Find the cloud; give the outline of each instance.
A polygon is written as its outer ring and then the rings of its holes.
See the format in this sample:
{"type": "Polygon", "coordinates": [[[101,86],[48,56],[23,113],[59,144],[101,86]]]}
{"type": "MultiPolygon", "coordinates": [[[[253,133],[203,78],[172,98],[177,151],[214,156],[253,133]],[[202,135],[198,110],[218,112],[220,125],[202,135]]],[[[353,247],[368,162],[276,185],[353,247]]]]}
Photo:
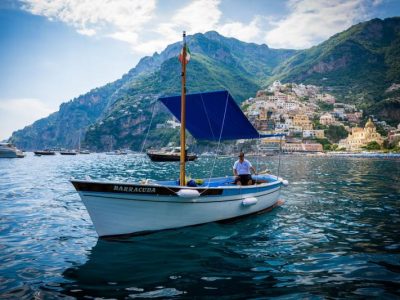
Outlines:
{"type": "Polygon", "coordinates": [[[221,0],[198,0],[190,2],[187,6],[178,9],[172,16],[169,22],[164,22],[157,26],[154,31],[159,35],[159,39],[155,39],[137,46],[142,52],[152,49],[161,50],[167,45],[176,41],[184,29],[190,34],[197,33],[204,33],[208,31],[217,31],[225,36],[232,37],[249,42],[253,42],[257,41],[257,37],[261,32],[261,24],[264,18],[260,16],[255,16],[248,24],[236,21],[222,22],[221,18],[223,14],[219,7],[221,0]]]}
{"type": "Polygon", "coordinates": [[[222,14],[219,8],[220,0],[197,0],[199,1],[194,1],[185,7],[181,9],[173,16],[172,21],[173,26],[181,31],[185,28],[188,32],[201,33],[206,32],[215,27],[218,23],[222,14]]]}
{"type": "Polygon", "coordinates": [[[262,33],[262,24],[265,18],[259,16],[255,16],[248,25],[241,22],[232,22],[220,25],[218,27],[217,31],[223,35],[229,37],[234,37],[240,40],[247,42],[257,42],[258,38],[262,33]]]}
{"type": "Polygon", "coordinates": [[[289,48],[302,49],[310,47],[349,27],[357,22],[365,20],[369,18],[368,11],[369,6],[380,4],[376,1],[360,0],[292,0],[288,2],[290,14],[283,19],[273,24],[276,27],[266,33],[265,40],[268,45],[275,48],[289,48]]]}
{"type": "Polygon", "coordinates": [[[140,45],[138,45],[136,49],[143,52],[148,51],[159,51],[165,48],[169,44],[178,40],[184,30],[190,34],[199,33],[203,33],[211,30],[215,30],[221,17],[222,13],[219,8],[220,0],[196,0],[183,7],[178,9],[173,13],[168,22],[162,22],[154,28],[153,32],[156,33],[157,37],[145,42],[140,45]]]}
{"type": "MultiPolygon", "coordinates": [[[[21,0],[24,9],[34,14],[44,16],[50,19],[60,21],[74,27],[80,35],[107,37],[128,43],[136,54],[149,55],[157,51],[162,51],[167,45],[179,40],[183,29],[190,34],[215,30],[226,36],[235,38],[248,42],[265,43],[274,48],[291,48],[300,49],[312,46],[349,27],[355,23],[370,18],[368,12],[375,6],[379,5],[384,0],[288,0],[286,5],[290,13],[278,21],[271,15],[256,15],[246,23],[234,19],[225,20],[220,7],[223,0],[196,0],[188,2],[174,2],[175,7],[171,8],[166,12],[162,11],[161,5],[157,6],[156,0],[21,0]]],[[[246,4],[242,4],[245,10],[246,4]]]]}
{"type": "Polygon", "coordinates": [[[162,50],[169,44],[177,41],[185,29],[189,34],[216,30],[225,35],[247,41],[255,41],[260,32],[259,25],[260,17],[255,17],[249,24],[233,21],[221,23],[222,12],[219,7],[221,0],[196,0],[177,8],[167,17],[161,12],[156,13],[156,0],[120,0],[116,1],[102,0],[68,0],[21,0],[23,4],[23,9],[33,14],[44,16],[51,20],[63,22],[75,28],[78,33],[87,36],[99,36],[108,37],[128,43],[136,53],[149,54],[162,50]]]}
{"type": "Polygon", "coordinates": [[[39,119],[47,116],[56,110],[56,108],[52,108],[46,105],[45,103],[38,99],[28,98],[21,98],[19,99],[0,99],[0,118],[1,122],[0,131],[0,140],[10,137],[13,131],[20,129],[30,124],[39,119]]]}
{"type": "Polygon", "coordinates": [[[75,28],[77,32],[83,35],[91,36],[98,35],[107,36],[136,45],[138,41],[138,36],[142,31],[144,25],[154,19],[156,4],[155,0],[120,0],[116,1],[102,0],[67,0],[21,0],[23,4],[22,8],[27,11],[33,14],[44,16],[51,20],[61,21],[75,28]]]}

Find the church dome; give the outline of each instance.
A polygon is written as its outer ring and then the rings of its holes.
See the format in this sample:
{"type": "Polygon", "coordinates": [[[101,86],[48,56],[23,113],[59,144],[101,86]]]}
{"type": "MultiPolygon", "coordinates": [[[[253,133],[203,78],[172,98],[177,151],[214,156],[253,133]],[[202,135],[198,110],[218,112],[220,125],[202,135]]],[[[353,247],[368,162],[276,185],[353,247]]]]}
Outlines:
{"type": "Polygon", "coordinates": [[[375,128],[375,126],[370,117],[369,119],[365,125],[365,128],[375,128]]]}

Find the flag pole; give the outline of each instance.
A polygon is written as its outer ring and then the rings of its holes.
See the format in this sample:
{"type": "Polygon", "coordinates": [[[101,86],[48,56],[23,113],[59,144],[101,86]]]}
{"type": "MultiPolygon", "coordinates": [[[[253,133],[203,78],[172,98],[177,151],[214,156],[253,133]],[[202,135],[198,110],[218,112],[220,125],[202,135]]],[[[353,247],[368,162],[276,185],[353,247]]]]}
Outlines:
{"type": "Polygon", "coordinates": [[[180,185],[185,187],[186,183],[185,172],[186,150],[186,137],[185,133],[186,125],[186,62],[186,33],[187,32],[183,31],[183,40],[182,59],[181,63],[182,63],[182,80],[181,103],[181,120],[180,143],[180,185]]]}

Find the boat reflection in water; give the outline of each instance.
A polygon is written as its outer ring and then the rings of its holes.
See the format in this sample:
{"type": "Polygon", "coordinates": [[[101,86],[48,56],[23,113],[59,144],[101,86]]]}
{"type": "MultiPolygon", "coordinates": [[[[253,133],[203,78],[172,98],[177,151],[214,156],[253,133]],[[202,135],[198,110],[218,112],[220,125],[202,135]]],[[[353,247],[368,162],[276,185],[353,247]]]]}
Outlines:
{"type": "MultiPolygon", "coordinates": [[[[245,297],[249,287],[249,281],[236,279],[255,275],[248,271],[253,267],[251,260],[243,259],[243,255],[236,253],[227,240],[223,240],[224,236],[235,236],[239,227],[230,225],[214,224],[161,232],[153,234],[126,239],[110,240],[98,239],[97,243],[91,250],[86,263],[68,268],[63,272],[63,276],[68,282],[61,285],[63,294],[79,298],[97,297],[118,299],[135,298],[159,298],[163,299],[175,296],[204,296],[212,292],[213,295],[241,295],[245,297]],[[231,284],[228,290],[224,286],[231,284]]],[[[240,225],[242,234],[251,235],[256,231],[254,224],[240,225]]],[[[254,218],[259,226],[262,218],[266,227],[273,218],[263,215],[254,218]]]]}

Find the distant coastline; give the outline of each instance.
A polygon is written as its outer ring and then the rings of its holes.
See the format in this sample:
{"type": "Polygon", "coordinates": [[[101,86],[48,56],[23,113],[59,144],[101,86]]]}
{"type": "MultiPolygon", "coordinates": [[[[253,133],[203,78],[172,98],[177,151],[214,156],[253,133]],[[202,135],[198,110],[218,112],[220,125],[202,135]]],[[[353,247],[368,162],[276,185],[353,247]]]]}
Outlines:
{"type": "MultiPolygon", "coordinates": [[[[370,152],[291,152],[289,153],[282,153],[281,155],[302,156],[317,156],[325,157],[323,156],[338,157],[348,157],[371,158],[389,158],[400,159],[400,153],[396,153],[370,152]]],[[[276,156],[280,154],[277,153],[273,155],[267,155],[252,153],[250,153],[246,156],[276,156]]]]}

